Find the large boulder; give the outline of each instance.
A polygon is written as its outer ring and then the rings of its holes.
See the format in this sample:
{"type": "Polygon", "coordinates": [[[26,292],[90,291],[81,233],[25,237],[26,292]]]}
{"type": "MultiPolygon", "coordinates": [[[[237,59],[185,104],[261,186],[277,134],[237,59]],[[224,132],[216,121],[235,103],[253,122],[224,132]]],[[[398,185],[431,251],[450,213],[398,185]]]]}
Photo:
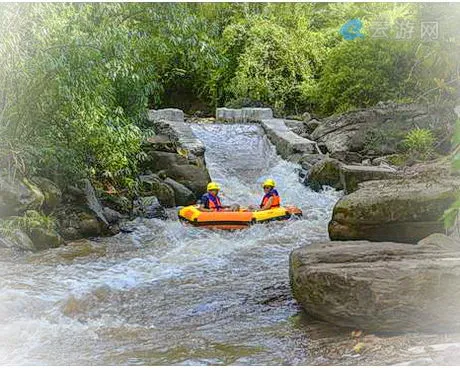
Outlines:
{"type": "Polygon", "coordinates": [[[107,226],[101,221],[98,218],[90,209],[81,207],[74,204],[66,204],[58,207],[56,214],[59,232],[65,240],[75,240],[83,238],[101,236],[106,234],[107,226]]]}
{"type": "Polygon", "coordinates": [[[36,250],[42,250],[59,247],[63,243],[63,239],[57,231],[53,229],[46,229],[38,227],[36,228],[32,228],[29,233],[30,233],[30,238],[32,241],[36,250]]]}
{"type": "Polygon", "coordinates": [[[414,331],[445,332],[460,329],[460,241],[439,234],[434,234],[415,245],[388,242],[374,243],[366,241],[332,242],[317,243],[294,250],[290,256],[290,277],[293,294],[308,314],[322,320],[341,326],[369,331],[391,332],[414,331]]]}
{"type": "Polygon", "coordinates": [[[119,232],[118,222],[121,215],[103,206],[89,180],[85,179],[80,181],[74,186],[69,186],[63,196],[63,201],[56,209],[55,214],[58,226],[58,231],[65,240],[73,240],[90,237],[113,235],[119,232]]]}
{"type": "Polygon", "coordinates": [[[366,181],[379,180],[389,179],[393,179],[397,178],[401,176],[396,170],[390,167],[363,166],[359,165],[342,165],[340,173],[341,177],[341,181],[344,188],[344,192],[347,194],[350,194],[358,189],[358,184],[366,181]]]}
{"type": "Polygon", "coordinates": [[[175,202],[177,206],[185,206],[193,204],[196,202],[196,197],[192,191],[185,186],[181,184],[170,178],[167,178],[163,181],[172,188],[174,192],[175,202]]]}
{"type": "Polygon", "coordinates": [[[321,190],[324,185],[330,186],[337,189],[343,189],[340,174],[342,164],[337,160],[325,156],[322,160],[312,165],[309,169],[306,184],[316,191],[321,190]]]}
{"type": "Polygon", "coordinates": [[[29,210],[36,210],[41,208],[45,199],[45,197],[39,188],[33,183],[26,178],[16,178],[13,180],[6,175],[0,175],[0,217],[20,215],[29,210]]]}
{"type": "Polygon", "coordinates": [[[175,165],[158,172],[159,177],[168,177],[183,185],[192,191],[197,198],[207,191],[206,190],[207,185],[211,180],[210,176],[206,168],[204,168],[192,165],[175,165]]]}
{"type": "Polygon", "coordinates": [[[145,197],[149,197],[153,196],[157,198],[162,205],[166,207],[174,207],[176,206],[174,189],[170,186],[161,180],[158,175],[152,174],[147,175],[143,175],[139,176],[140,188],[140,192],[141,196],[145,197]]]}
{"type": "Polygon", "coordinates": [[[43,210],[47,213],[51,212],[61,203],[62,197],[62,193],[59,187],[55,183],[50,180],[46,178],[40,177],[36,177],[32,178],[33,184],[36,184],[43,194],[44,196],[43,210]]]}
{"type": "Polygon", "coordinates": [[[451,107],[429,106],[413,104],[398,104],[389,102],[378,104],[374,107],[350,112],[342,115],[334,116],[324,119],[311,135],[311,138],[319,143],[324,143],[330,153],[352,151],[372,155],[376,157],[395,153],[401,150],[401,143],[408,131],[418,127],[433,130],[440,139],[445,139],[446,132],[450,132],[456,117],[451,107]]]}
{"type": "Polygon", "coordinates": [[[171,166],[184,165],[190,164],[187,158],[175,152],[173,154],[172,152],[154,151],[152,150],[147,152],[148,155],[141,165],[144,170],[150,170],[153,172],[158,172],[158,171],[170,168],[171,166]]]}
{"type": "Polygon", "coordinates": [[[203,157],[205,150],[204,144],[195,136],[189,124],[185,123],[179,116],[176,120],[165,118],[166,119],[161,119],[149,113],[149,120],[156,135],[162,135],[167,137],[179,148],[187,152],[190,157],[203,157]]]}
{"type": "Polygon", "coordinates": [[[353,240],[394,241],[408,243],[415,243],[430,234],[445,231],[441,218],[445,210],[457,199],[460,192],[460,178],[447,177],[428,180],[421,178],[384,180],[361,183],[358,190],[341,198],[334,207],[332,218],[329,224],[329,235],[332,240],[353,240]]]}

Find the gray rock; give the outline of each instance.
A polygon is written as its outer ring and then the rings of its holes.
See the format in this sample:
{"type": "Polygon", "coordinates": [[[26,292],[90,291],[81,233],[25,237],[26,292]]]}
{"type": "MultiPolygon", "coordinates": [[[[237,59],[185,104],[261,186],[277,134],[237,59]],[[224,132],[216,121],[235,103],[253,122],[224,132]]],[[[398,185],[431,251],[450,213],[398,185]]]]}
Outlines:
{"type": "Polygon", "coordinates": [[[30,180],[35,184],[36,184],[43,194],[44,196],[43,210],[47,213],[51,212],[61,203],[62,197],[62,193],[59,187],[49,179],[41,177],[35,177],[30,180]]]}
{"type": "Polygon", "coordinates": [[[378,105],[372,108],[362,109],[322,120],[321,125],[312,133],[311,138],[319,143],[325,143],[329,152],[359,152],[370,155],[370,151],[379,156],[396,153],[400,150],[400,145],[408,131],[417,127],[430,129],[442,135],[450,126],[452,127],[456,117],[452,109],[442,106],[428,106],[412,104],[402,104],[388,103],[378,105]]]}
{"type": "Polygon", "coordinates": [[[262,122],[262,126],[271,142],[276,146],[277,151],[281,157],[285,158],[297,153],[318,153],[316,143],[305,138],[301,137],[293,132],[287,127],[282,119],[264,119],[262,122]]]}
{"type": "Polygon", "coordinates": [[[60,205],[55,212],[55,216],[57,220],[58,230],[59,234],[66,240],[75,240],[90,237],[96,237],[106,235],[112,235],[113,233],[111,229],[110,224],[102,222],[98,217],[87,205],[83,205],[76,203],[66,203],[60,205]]]}
{"type": "Polygon", "coordinates": [[[305,129],[306,133],[310,134],[310,135],[317,129],[320,124],[320,123],[318,120],[314,119],[305,123],[305,129]]]}
{"type": "Polygon", "coordinates": [[[391,179],[395,179],[401,176],[395,169],[389,168],[370,166],[348,165],[342,165],[340,172],[340,179],[342,183],[344,190],[345,194],[350,194],[358,189],[358,184],[366,181],[377,180],[391,179]]]}
{"type": "Polygon", "coordinates": [[[15,230],[8,238],[0,236],[0,247],[24,250],[31,251],[37,250],[32,241],[28,235],[24,232],[20,230],[15,230]]]}
{"type": "Polygon", "coordinates": [[[368,331],[391,332],[416,331],[431,332],[444,332],[460,330],[460,244],[452,244],[449,238],[439,234],[433,246],[433,240],[426,240],[424,244],[414,245],[387,242],[375,243],[366,241],[328,242],[312,244],[295,250],[290,255],[290,275],[292,291],[295,297],[309,315],[340,326],[360,329],[368,331]]]}
{"type": "Polygon", "coordinates": [[[348,164],[358,164],[362,162],[363,158],[360,154],[356,152],[351,152],[337,151],[336,152],[332,152],[329,156],[342,162],[348,164]]]}
{"type": "Polygon", "coordinates": [[[170,178],[167,178],[164,180],[165,184],[169,185],[174,191],[175,200],[176,206],[185,206],[193,204],[196,202],[196,197],[192,191],[185,186],[181,184],[170,178]]]}
{"type": "Polygon", "coordinates": [[[0,217],[19,215],[23,214],[27,210],[37,210],[41,208],[45,199],[44,195],[37,186],[26,178],[16,178],[13,180],[5,175],[0,175],[0,217]]]}
{"type": "Polygon", "coordinates": [[[59,247],[63,242],[62,238],[55,230],[49,229],[38,228],[34,228],[30,230],[30,237],[37,251],[38,250],[42,250],[59,247]]]}
{"type": "Polygon", "coordinates": [[[407,243],[415,243],[432,233],[444,232],[444,226],[441,219],[444,213],[458,197],[460,190],[460,178],[438,178],[427,181],[423,179],[400,179],[373,181],[361,183],[358,190],[341,198],[334,207],[332,219],[329,225],[329,235],[332,240],[353,240],[392,241],[407,243]]]}
{"type": "Polygon", "coordinates": [[[144,170],[151,170],[152,172],[156,172],[170,168],[171,166],[184,165],[189,165],[189,162],[187,158],[180,155],[176,153],[157,151],[148,151],[148,156],[145,161],[141,165],[144,170]]]}
{"type": "Polygon", "coordinates": [[[148,113],[148,120],[152,122],[161,121],[163,120],[177,122],[184,122],[184,114],[182,110],[175,108],[166,108],[168,109],[153,110],[149,110],[148,113]]]}
{"type": "Polygon", "coordinates": [[[105,217],[109,223],[109,224],[114,225],[112,224],[117,224],[123,217],[119,212],[108,207],[103,207],[103,212],[105,217]]]}
{"type": "Polygon", "coordinates": [[[166,219],[167,217],[164,209],[158,200],[155,196],[151,196],[147,197],[141,197],[135,200],[133,208],[133,215],[137,217],[154,218],[166,219]]]}
{"type": "Polygon", "coordinates": [[[316,164],[320,162],[325,159],[325,156],[321,154],[314,153],[312,154],[304,154],[298,161],[298,162],[304,170],[309,170],[316,164]]]}
{"type": "Polygon", "coordinates": [[[238,109],[220,108],[216,108],[216,120],[218,121],[233,122],[238,123],[255,122],[259,122],[265,119],[273,119],[273,111],[269,108],[246,108],[238,109]]]}
{"type": "Polygon", "coordinates": [[[147,138],[142,145],[142,149],[145,151],[158,151],[171,152],[176,153],[177,151],[176,143],[171,140],[168,136],[162,135],[157,135],[147,138]]]}
{"type": "Polygon", "coordinates": [[[455,105],[454,111],[458,118],[460,118],[460,105],[456,106],[455,105]]]}
{"type": "Polygon", "coordinates": [[[149,175],[143,175],[139,176],[140,190],[141,196],[145,197],[149,197],[153,196],[157,198],[162,205],[166,207],[176,207],[175,198],[175,194],[173,188],[172,188],[161,180],[158,175],[151,174],[149,175]]]}
{"type": "Polygon", "coordinates": [[[195,136],[189,124],[177,121],[161,120],[163,121],[156,121],[152,122],[152,128],[157,135],[162,135],[168,137],[175,145],[177,147],[181,149],[190,157],[204,157],[205,148],[204,144],[195,136]]]}
{"type": "Polygon", "coordinates": [[[197,198],[207,191],[206,190],[207,185],[211,180],[208,171],[204,168],[192,165],[175,165],[170,167],[159,172],[158,174],[164,178],[168,177],[183,185],[192,191],[197,198]]]}
{"type": "Polygon", "coordinates": [[[304,122],[308,122],[312,119],[310,114],[308,112],[304,112],[302,115],[302,118],[304,122]]]}
{"type": "Polygon", "coordinates": [[[81,185],[82,189],[85,194],[86,202],[87,207],[96,215],[98,219],[102,221],[106,226],[110,225],[104,215],[103,208],[95,192],[94,188],[91,183],[88,179],[83,179],[79,184],[81,185]]]}
{"type": "Polygon", "coordinates": [[[294,120],[284,119],[284,122],[287,127],[294,133],[300,136],[303,134],[306,134],[307,132],[305,125],[303,121],[294,120]]]}
{"type": "Polygon", "coordinates": [[[321,190],[323,186],[330,186],[334,188],[339,190],[343,189],[340,175],[341,169],[342,164],[337,160],[326,157],[320,161],[311,166],[307,177],[306,184],[314,190],[317,191],[321,190]]]}

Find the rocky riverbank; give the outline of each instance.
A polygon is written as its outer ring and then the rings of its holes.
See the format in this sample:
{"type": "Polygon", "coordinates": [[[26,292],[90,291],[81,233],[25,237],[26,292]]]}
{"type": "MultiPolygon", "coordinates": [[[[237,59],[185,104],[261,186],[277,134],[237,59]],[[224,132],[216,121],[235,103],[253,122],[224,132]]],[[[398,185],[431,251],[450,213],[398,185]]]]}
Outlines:
{"type": "MultiPolygon", "coordinates": [[[[344,195],[335,206],[329,228],[330,242],[314,243],[292,251],[290,258],[290,277],[293,294],[309,315],[336,325],[371,333],[390,333],[396,336],[379,341],[395,339],[396,343],[415,331],[422,340],[433,332],[439,341],[431,347],[412,347],[407,350],[420,355],[412,358],[400,356],[393,364],[414,365],[458,364],[460,360],[457,311],[460,307],[460,264],[460,240],[456,233],[446,237],[442,217],[444,213],[460,195],[460,176],[451,167],[449,154],[452,149],[450,141],[457,116],[454,109],[422,107],[414,105],[396,105],[391,103],[326,119],[306,136],[316,142],[325,155],[309,154],[298,159],[305,171],[300,174],[306,185],[320,191],[325,184],[344,191],[344,195]],[[433,160],[419,163],[399,146],[405,133],[413,127],[424,127],[435,132],[438,139],[433,160]],[[450,344],[440,344],[443,336],[451,336],[450,344]],[[368,139],[377,135],[381,137],[370,145],[368,139]]],[[[363,340],[357,339],[355,349],[357,360],[361,361],[361,349],[368,345],[368,351],[363,355],[378,354],[363,340]]]]}
{"type": "Polygon", "coordinates": [[[146,139],[142,145],[142,159],[139,164],[140,173],[136,179],[136,195],[128,197],[123,193],[115,190],[104,190],[95,188],[89,180],[85,179],[64,188],[59,188],[57,184],[46,178],[38,177],[29,178],[12,175],[5,171],[0,177],[0,216],[4,235],[0,235],[0,245],[9,248],[35,251],[59,246],[71,241],[83,238],[114,235],[121,231],[131,231],[123,225],[124,221],[136,217],[167,218],[165,208],[193,204],[206,189],[206,185],[210,180],[204,157],[205,147],[193,134],[189,126],[185,124],[183,111],[176,109],[150,110],[148,116],[149,127],[154,131],[155,135],[146,139]]]}

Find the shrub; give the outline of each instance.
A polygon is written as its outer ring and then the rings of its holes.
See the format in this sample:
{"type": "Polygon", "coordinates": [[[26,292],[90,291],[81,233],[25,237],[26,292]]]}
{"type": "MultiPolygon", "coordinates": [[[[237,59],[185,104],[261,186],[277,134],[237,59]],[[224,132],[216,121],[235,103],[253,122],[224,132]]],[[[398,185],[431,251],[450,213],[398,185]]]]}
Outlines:
{"type": "Polygon", "coordinates": [[[413,154],[416,158],[424,160],[429,159],[433,155],[434,151],[435,138],[431,130],[427,129],[420,128],[416,128],[408,132],[404,140],[404,144],[409,154],[413,154]]]}
{"type": "Polygon", "coordinates": [[[33,210],[29,210],[25,212],[24,216],[14,216],[0,220],[0,234],[6,237],[11,237],[16,230],[21,230],[28,234],[35,228],[41,228],[47,230],[54,230],[56,227],[56,221],[54,217],[50,216],[43,215],[33,210]]]}

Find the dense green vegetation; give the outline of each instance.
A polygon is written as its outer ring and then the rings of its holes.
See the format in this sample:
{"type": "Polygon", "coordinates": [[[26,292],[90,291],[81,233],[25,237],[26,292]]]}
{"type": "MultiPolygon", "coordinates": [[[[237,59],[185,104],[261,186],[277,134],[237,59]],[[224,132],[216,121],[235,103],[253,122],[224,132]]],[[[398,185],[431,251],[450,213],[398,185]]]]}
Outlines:
{"type": "Polygon", "coordinates": [[[326,115],[372,105],[382,100],[409,101],[454,99],[458,90],[460,42],[456,27],[460,8],[458,4],[328,3],[177,3],[171,4],[125,3],[90,4],[78,3],[44,3],[40,4],[0,4],[0,24],[2,39],[0,46],[0,166],[29,175],[39,173],[63,185],[81,177],[89,177],[95,182],[130,188],[136,173],[146,109],[175,105],[191,111],[198,109],[212,111],[217,106],[271,106],[279,115],[296,114],[306,111],[326,115]],[[347,41],[338,33],[343,24],[354,17],[361,19],[363,36],[347,41]],[[437,20],[440,25],[439,40],[430,41],[420,40],[420,24],[421,20],[437,20]],[[386,39],[372,37],[372,24],[383,19],[389,28],[386,39]],[[414,28],[409,40],[399,30],[401,22],[410,22],[414,28]]]}

